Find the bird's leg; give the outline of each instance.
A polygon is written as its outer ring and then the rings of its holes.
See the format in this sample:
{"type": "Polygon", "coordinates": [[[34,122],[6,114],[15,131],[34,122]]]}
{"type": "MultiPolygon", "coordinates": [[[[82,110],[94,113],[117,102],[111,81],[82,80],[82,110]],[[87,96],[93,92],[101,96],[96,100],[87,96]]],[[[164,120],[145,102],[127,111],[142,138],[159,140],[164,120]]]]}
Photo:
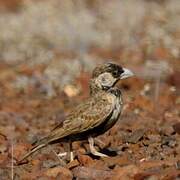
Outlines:
{"type": "Polygon", "coordinates": [[[67,156],[67,152],[61,152],[63,153],[58,153],[58,156],[61,157],[67,156]]]}
{"type": "Polygon", "coordinates": [[[74,159],[74,156],[72,148],[72,142],[70,140],[69,144],[70,142],[69,146],[70,144],[70,161],[71,163],[74,159]]]}
{"type": "Polygon", "coordinates": [[[90,150],[91,153],[96,156],[103,157],[108,157],[108,156],[104,154],[97,151],[94,146],[94,139],[91,137],[88,138],[88,139],[90,150]]]}
{"type": "Polygon", "coordinates": [[[72,149],[72,143],[70,140],[69,142],[65,144],[65,147],[66,151],[62,153],[59,153],[58,156],[61,157],[67,156],[69,158],[67,159],[71,161],[70,162],[74,160],[74,157],[72,149]]]}

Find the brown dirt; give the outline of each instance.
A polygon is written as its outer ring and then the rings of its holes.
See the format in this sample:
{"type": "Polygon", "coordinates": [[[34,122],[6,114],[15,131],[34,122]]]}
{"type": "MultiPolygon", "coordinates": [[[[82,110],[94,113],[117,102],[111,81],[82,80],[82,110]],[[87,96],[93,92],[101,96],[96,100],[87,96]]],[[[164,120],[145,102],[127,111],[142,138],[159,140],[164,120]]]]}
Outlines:
{"type": "MultiPolygon", "coordinates": [[[[76,53],[71,50],[64,53],[56,53],[57,49],[52,50],[57,56],[49,63],[31,65],[25,62],[9,63],[2,58],[0,62],[0,179],[91,179],[99,179],[128,180],[132,179],[139,180],[167,180],[180,178],[180,82],[180,64],[179,57],[172,56],[171,49],[166,48],[161,43],[149,51],[147,43],[139,44],[136,50],[132,49],[128,50],[120,46],[113,49],[108,48],[90,47],[88,53],[89,56],[96,59],[94,61],[88,60],[82,65],[68,67],[65,72],[62,66],[66,62],[66,58],[70,59],[69,63],[78,62],[76,53]],[[75,155],[75,160],[70,163],[64,158],[66,165],[61,167],[62,163],[53,152],[59,153],[65,151],[65,143],[55,144],[40,151],[29,158],[29,161],[22,165],[16,167],[15,162],[31,148],[31,143],[39,138],[44,136],[57,124],[63,121],[68,113],[75,106],[85,99],[88,95],[88,82],[90,78],[90,65],[94,66],[108,58],[113,59],[118,63],[131,69],[137,76],[125,81],[118,83],[117,86],[122,89],[124,104],[123,114],[117,124],[111,129],[103,135],[96,138],[96,148],[100,151],[109,155],[109,158],[97,158],[90,154],[87,141],[73,143],[73,148],[75,155]],[[56,80],[47,79],[47,68],[50,76],[54,72],[54,68],[58,67],[61,73],[56,80]],[[77,68],[78,74],[74,79],[70,76],[74,68],[77,68]],[[66,85],[61,87],[61,85],[67,78],[71,79],[66,85]]],[[[10,1],[0,1],[0,5],[9,9],[19,6],[20,1],[16,0],[10,1]]],[[[160,23],[164,24],[167,20],[162,18],[160,23]]],[[[94,10],[96,1],[93,1],[92,10],[94,10]]],[[[178,33],[173,33],[172,37],[176,38],[178,33]]],[[[140,38],[145,36],[142,34],[138,34],[140,38]]],[[[158,1],[158,3],[165,3],[165,1],[158,1]]]]}

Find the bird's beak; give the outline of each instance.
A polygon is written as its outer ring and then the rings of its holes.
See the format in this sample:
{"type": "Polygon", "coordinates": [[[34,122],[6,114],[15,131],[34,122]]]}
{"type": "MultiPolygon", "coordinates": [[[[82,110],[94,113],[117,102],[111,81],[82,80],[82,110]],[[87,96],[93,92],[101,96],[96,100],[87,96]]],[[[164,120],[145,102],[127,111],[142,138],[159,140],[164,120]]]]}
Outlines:
{"type": "Polygon", "coordinates": [[[120,75],[120,79],[123,79],[128,78],[134,76],[134,73],[128,69],[124,68],[123,69],[124,72],[120,75]]]}

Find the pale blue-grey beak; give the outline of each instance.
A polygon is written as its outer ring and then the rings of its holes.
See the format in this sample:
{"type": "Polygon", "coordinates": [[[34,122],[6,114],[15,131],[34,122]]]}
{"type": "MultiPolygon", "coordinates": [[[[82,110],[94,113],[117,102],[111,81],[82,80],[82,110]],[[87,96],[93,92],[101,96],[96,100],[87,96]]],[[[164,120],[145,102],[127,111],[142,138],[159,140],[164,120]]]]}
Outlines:
{"type": "Polygon", "coordinates": [[[123,79],[128,78],[134,76],[134,73],[128,69],[124,68],[123,69],[124,72],[120,75],[120,79],[123,79]]]}

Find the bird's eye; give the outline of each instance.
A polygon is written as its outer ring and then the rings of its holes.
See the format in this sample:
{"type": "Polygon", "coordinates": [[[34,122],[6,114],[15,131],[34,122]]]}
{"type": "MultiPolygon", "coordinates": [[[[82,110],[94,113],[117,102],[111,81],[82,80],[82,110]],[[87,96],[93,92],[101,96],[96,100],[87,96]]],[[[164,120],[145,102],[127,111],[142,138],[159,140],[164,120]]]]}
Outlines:
{"type": "Polygon", "coordinates": [[[116,71],[115,71],[112,73],[114,77],[117,77],[118,76],[118,72],[116,71]]]}

